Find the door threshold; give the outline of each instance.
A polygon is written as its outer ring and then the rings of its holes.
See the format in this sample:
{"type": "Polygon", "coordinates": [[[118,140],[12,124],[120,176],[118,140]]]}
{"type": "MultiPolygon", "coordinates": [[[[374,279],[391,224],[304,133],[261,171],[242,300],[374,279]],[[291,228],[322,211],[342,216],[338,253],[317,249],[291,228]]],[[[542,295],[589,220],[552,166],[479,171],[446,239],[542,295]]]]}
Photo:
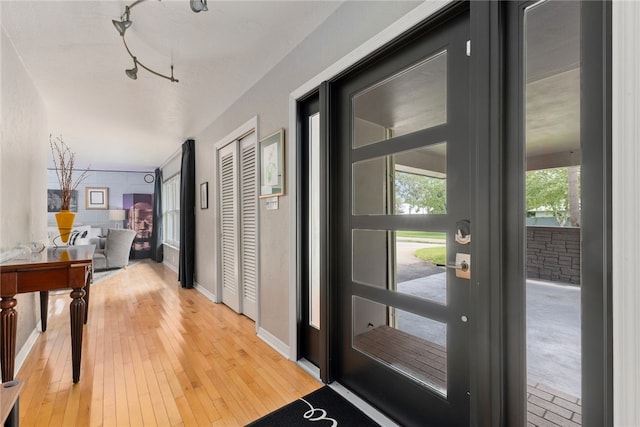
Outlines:
{"type": "Polygon", "coordinates": [[[400,427],[399,425],[383,414],[377,409],[337,382],[332,382],[329,386],[348,401],[362,411],[366,415],[374,421],[384,427],[400,427]]]}
{"type": "MultiPolygon", "coordinates": [[[[337,382],[334,382],[327,385],[330,387],[344,398],[363,412],[363,413],[383,427],[400,427],[399,425],[383,414],[377,409],[337,382]]],[[[310,375],[320,382],[322,382],[320,378],[319,368],[306,359],[299,359],[296,363],[310,375]]]]}

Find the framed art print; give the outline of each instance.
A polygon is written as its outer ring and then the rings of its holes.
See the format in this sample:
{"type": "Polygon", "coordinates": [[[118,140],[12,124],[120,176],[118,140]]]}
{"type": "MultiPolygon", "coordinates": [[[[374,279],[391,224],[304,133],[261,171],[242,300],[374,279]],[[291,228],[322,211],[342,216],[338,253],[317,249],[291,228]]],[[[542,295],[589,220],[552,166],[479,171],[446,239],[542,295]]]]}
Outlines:
{"type": "Polygon", "coordinates": [[[85,203],[86,209],[93,209],[104,210],[108,209],[109,205],[109,189],[106,187],[85,187],[85,203]]]}
{"type": "Polygon", "coordinates": [[[284,128],[280,130],[262,139],[259,144],[260,160],[260,197],[268,197],[284,195],[284,128]]]}

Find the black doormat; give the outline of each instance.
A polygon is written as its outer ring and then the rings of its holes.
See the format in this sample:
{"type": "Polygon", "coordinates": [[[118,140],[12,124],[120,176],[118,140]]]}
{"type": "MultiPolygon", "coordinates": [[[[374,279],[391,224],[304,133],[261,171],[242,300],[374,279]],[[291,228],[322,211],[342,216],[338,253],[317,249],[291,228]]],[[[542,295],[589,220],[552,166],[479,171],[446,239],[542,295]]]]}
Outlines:
{"type": "Polygon", "coordinates": [[[301,398],[247,425],[253,427],[286,427],[290,426],[311,427],[345,427],[349,426],[360,427],[379,427],[379,425],[369,418],[357,408],[329,387],[325,386],[320,389],[301,398]]]}

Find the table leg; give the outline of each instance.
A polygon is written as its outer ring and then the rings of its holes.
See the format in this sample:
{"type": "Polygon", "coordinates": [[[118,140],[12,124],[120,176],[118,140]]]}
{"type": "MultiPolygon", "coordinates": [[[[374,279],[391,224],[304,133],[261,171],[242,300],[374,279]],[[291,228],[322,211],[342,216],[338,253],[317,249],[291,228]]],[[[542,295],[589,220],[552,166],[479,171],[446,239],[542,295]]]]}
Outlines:
{"type": "Polygon", "coordinates": [[[83,329],[86,306],[85,299],[84,301],[85,291],[81,288],[74,288],[71,293],[72,300],[70,306],[70,322],[71,330],[72,352],[73,383],[78,383],[80,376],[80,371],[82,344],[83,329]]]}
{"type": "Polygon", "coordinates": [[[13,296],[3,296],[0,302],[0,342],[2,345],[1,355],[0,359],[2,372],[2,382],[12,381],[14,376],[16,337],[17,317],[17,312],[14,308],[18,302],[13,296]]]}
{"type": "Polygon", "coordinates": [[[88,320],[89,302],[90,293],[90,289],[92,282],[92,277],[91,268],[90,268],[87,276],[85,288],[85,295],[84,297],[85,305],[84,324],[86,324],[88,320]]]}
{"type": "Polygon", "coordinates": [[[42,332],[45,332],[47,328],[48,311],[49,291],[40,291],[40,300],[41,322],[41,326],[42,332]]]}

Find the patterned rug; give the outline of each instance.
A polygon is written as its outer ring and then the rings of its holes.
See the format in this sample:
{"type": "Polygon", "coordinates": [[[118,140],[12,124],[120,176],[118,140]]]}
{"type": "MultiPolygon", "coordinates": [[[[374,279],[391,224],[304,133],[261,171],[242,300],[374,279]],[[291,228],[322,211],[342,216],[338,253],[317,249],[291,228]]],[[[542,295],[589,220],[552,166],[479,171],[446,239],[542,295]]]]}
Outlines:
{"type": "Polygon", "coordinates": [[[247,425],[247,427],[285,427],[289,426],[304,427],[308,426],[319,427],[379,427],[379,425],[369,418],[362,412],[328,386],[324,386],[318,390],[295,401],[247,425]]]}

